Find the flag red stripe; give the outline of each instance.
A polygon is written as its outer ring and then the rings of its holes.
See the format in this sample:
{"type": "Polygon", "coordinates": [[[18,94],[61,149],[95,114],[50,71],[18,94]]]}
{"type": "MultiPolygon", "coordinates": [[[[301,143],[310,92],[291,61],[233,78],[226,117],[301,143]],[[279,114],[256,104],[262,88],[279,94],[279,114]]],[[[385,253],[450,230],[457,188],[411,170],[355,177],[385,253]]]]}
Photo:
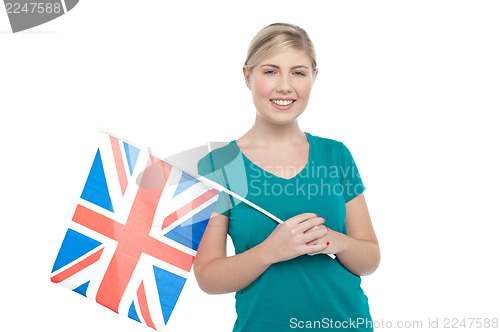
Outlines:
{"type": "Polygon", "coordinates": [[[195,209],[218,194],[218,191],[214,189],[206,192],[189,203],[185,205],[165,218],[162,226],[162,230],[164,229],[191,211],[195,209]]]}
{"type": "Polygon", "coordinates": [[[144,283],[142,281],[137,292],[138,301],[141,313],[145,323],[150,327],[154,329],[156,329],[156,328],[151,318],[149,310],[147,303],[147,300],[144,287],[144,283]]]}
{"type": "Polygon", "coordinates": [[[105,236],[118,242],[120,250],[135,255],[134,252],[143,252],[161,260],[165,261],[188,272],[190,271],[194,257],[164,243],[143,233],[133,229],[126,225],[121,224],[81,205],[77,205],[75,213],[73,217],[73,221],[81,225],[105,236]],[[124,247],[119,245],[124,243],[124,247]]]}
{"type": "MultiPolygon", "coordinates": [[[[165,168],[165,163],[151,156],[147,166],[144,172],[125,227],[128,230],[120,233],[118,239],[119,243],[110,263],[109,267],[103,278],[96,296],[96,301],[117,312],[122,297],[133,273],[142,252],[149,253],[150,248],[164,250],[177,255],[191,256],[168,246],[164,244],[162,248],[149,245],[152,240],[149,236],[157,206],[172,166],[165,168]],[[164,175],[167,168],[168,174],[164,175]]],[[[168,263],[175,263],[169,258],[168,263]]]]}
{"type": "Polygon", "coordinates": [[[114,240],[120,239],[122,234],[126,233],[125,225],[119,223],[94,211],[87,208],[83,206],[78,204],[77,206],[72,220],[77,223],[96,232],[114,240]]]}
{"type": "Polygon", "coordinates": [[[99,260],[104,248],[103,248],[98,251],[84,259],[76,264],[54,276],[50,280],[55,283],[59,283],[65,280],[75,274],[86,268],[99,260]]]}
{"type": "Polygon", "coordinates": [[[148,254],[160,260],[164,261],[181,269],[187,272],[189,272],[192,266],[194,260],[194,256],[188,254],[173,247],[171,247],[160,241],[151,237],[144,245],[143,251],[148,254]]]}
{"type": "Polygon", "coordinates": [[[122,195],[124,195],[124,193],[127,187],[128,183],[126,173],[122,156],[119,144],[119,141],[114,137],[110,136],[111,145],[118,176],[120,185],[122,191],[122,195]]]}

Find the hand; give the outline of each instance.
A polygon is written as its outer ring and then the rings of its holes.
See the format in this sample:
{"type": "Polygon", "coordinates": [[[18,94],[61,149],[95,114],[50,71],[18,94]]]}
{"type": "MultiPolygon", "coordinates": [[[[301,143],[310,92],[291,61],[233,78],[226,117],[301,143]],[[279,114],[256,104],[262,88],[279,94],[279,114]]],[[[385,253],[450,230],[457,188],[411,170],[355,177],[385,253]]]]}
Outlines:
{"type": "Polygon", "coordinates": [[[341,233],[331,230],[325,227],[327,229],[327,233],[321,238],[316,239],[308,243],[307,245],[313,246],[317,248],[321,248],[323,249],[314,252],[308,253],[308,255],[325,254],[337,254],[342,251],[342,243],[344,243],[344,239],[345,235],[341,233]],[[322,247],[321,244],[326,244],[322,247]]]}
{"type": "Polygon", "coordinates": [[[277,262],[284,261],[300,256],[300,255],[313,253],[325,250],[327,246],[325,241],[314,242],[324,237],[328,232],[327,228],[321,224],[326,220],[312,213],[303,213],[286,220],[283,224],[279,224],[275,229],[262,244],[262,245],[272,264],[277,262]]]}

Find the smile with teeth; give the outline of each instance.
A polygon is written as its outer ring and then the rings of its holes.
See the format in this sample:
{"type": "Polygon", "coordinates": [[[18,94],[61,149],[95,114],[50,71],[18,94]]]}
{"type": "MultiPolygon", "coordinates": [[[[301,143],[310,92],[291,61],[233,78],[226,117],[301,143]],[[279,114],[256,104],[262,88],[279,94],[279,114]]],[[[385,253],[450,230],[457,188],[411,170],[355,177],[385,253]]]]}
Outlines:
{"type": "Polygon", "coordinates": [[[287,100],[275,99],[271,99],[271,103],[272,102],[278,105],[285,106],[292,104],[295,100],[287,100]]]}

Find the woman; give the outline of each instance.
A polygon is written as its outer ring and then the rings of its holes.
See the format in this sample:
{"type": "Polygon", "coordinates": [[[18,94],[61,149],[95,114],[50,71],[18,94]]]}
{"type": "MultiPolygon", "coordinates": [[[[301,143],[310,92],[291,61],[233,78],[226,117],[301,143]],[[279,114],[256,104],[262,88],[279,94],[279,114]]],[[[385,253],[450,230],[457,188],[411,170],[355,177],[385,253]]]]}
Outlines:
{"type": "MultiPolygon", "coordinates": [[[[236,310],[238,315],[233,331],[286,331],[302,328],[316,329],[337,328],[348,330],[372,331],[372,324],[367,299],[360,285],[360,276],[372,273],[379,264],[380,252],[363,194],[364,187],[349,150],[340,142],[312,135],[300,130],[297,119],[307,106],[311,90],[318,73],[313,45],[305,31],[297,26],[279,23],[270,25],[259,32],[251,42],[243,71],[246,83],[251,92],[256,109],[255,123],[248,132],[228,145],[242,152],[248,186],[246,198],[285,221],[282,225],[243,203],[224,208],[223,194],[219,195],[216,210],[210,220],[198,250],[194,265],[195,274],[201,289],[208,293],[236,292],[236,310]],[[226,256],[226,238],[229,233],[235,247],[235,256],[226,256]],[[325,254],[335,254],[338,259],[333,259],[325,254]]],[[[210,163],[207,155],[198,165],[200,173],[209,171],[210,163]]]]}

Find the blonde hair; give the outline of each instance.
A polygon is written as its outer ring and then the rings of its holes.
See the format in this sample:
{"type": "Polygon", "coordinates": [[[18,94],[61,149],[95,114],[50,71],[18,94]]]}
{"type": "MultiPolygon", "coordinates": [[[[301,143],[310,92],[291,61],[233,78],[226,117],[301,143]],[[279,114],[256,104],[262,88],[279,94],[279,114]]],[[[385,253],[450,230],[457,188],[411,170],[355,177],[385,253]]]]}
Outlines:
{"type": "Polygon", "coordinates": [[[302,51],[310,58],[313,72],[316,70],[316,56],[314,46],[306,31],[296,25],[284,23],[274,23],[260,30],[252,40],[249,46],[245,63],[250,73],[256,65],[265,59],[284,51],[302,51]]]}

